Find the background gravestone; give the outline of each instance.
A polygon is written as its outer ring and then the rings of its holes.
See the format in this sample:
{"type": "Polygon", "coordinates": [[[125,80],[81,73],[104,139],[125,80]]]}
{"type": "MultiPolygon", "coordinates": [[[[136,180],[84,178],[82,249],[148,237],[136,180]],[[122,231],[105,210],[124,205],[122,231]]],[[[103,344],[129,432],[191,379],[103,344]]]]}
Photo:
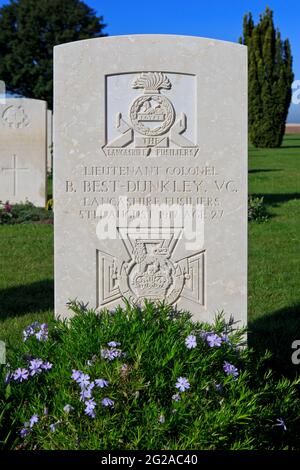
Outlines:
{"type": "Polygon", "coordinates": [[[38,206],[45,206],[46,200],[46,120],[47,104],[45,101],[21,98],[19,99],[6,99],[6,103],[0,105],[0,200],[12,203],[17,203],[29,201],[38,206]]]}
{"type": "Polygon", "coordinates": [[[47,110],[47,171],[50,172],[52,171],[52,155],[53,135],[53,117],[52,112],[51,110],[47,110]]]}
{"type": "Polygon", "coordinates": [[[68,315],[66,304],[67,300],[78,298],[94,307],[113,308],[125,298],[140,304],[145,297],[155,301],[165,299],[178,308],[190,310],[195,319],[210,320],[219,309],[245,324],[247,316],[247,55],[245,47],[237,44],[194,37],[149,35],[103,38],[66,44],[55,48],[55,140],[54,144],[55,166],[55,315],[68,315]],[[130,212],[132,205],[141,203],[148,211],[154,205],[192,207],[192,211],[182,223],[173,217],[169,232],[160,227],[163,218],[150,221],[141,229],[119,218],[116,225],[116,237],[104,239],[98,233],[100,217],[98,206],[109,204],[106,216],[112,228],[115,219],[109,219],[118,210],[120,215],[130,212]],[[202,234],[202,243],[188,244],[186,229],[190,222],[198,223],[198,232],[202,234]]]}

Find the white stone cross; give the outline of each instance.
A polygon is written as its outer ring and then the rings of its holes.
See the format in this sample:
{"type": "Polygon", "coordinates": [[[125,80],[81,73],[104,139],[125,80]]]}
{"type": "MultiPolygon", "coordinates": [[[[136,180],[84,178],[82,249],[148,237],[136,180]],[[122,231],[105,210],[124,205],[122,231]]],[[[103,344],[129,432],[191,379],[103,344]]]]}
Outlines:
{"type": "Polygon", "coordinates": [[[17,186],[18,180],[17,175],[18,177],[17,172],[20,171],[28,170],[28,168],[17,167],[17,156],[14,154],[12,157],[12,167],[10,168],[1,167],[2,171],[12,171],[13,173],[13,196],[16,196],[17,186]]]}

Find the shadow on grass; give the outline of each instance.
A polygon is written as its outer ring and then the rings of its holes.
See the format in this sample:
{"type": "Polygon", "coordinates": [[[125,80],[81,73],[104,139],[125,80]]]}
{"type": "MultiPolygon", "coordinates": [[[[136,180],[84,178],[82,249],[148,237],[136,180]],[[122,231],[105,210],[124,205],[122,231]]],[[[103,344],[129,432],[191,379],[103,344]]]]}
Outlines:
{"type": "Polygon", "coordinates": [[[46,311],[53,308],[54,304],[54,283],[52,279],[37,282],[27,285],[22,285],[6,289],[0,290],[0,321],[10,317],[20,316],[39,311],[46,311]]]}
{"type": "Polygon", "coordinates": [[[268,315],[253,319],[249,323],[249,346],[254,348],[257,353],[262,353],[266,350],[271,351],[272,357],[269,362],[270,367],[276,372],[289,376],[293,376],[300,373],[300,365],[293,365],[291,358],[293,353],[292,344],[295,340],[300,340],[300,304],[285,308],[268,315]]]}
{"type": "Polygon", "coordinates": [[[255,194],[251,194],[251,196],[256,197],[263,197],[264,199],[264,203],[267,205],[272,205],[276,206],[281,203],[287,202],[291,200],[299,199],[300,201],[300,193],[278,194],[265,194],[259,193],[261,194],[253,193],[255,194]]]}

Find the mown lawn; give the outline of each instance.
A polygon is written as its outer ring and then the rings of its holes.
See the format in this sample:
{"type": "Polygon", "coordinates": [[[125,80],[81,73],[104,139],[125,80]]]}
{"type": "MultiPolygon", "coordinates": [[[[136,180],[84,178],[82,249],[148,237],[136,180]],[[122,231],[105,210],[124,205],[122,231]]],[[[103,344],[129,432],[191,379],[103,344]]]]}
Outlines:
{"type": "MultiPolygon", "coordinates": [[[[293,340],[300,339],[300,160],[300,135],[287,135],[282,148],[269,150],[250,148],[249,157],[249,194],[263,196],[270,216],[269,222],[260,224],[252,221],[249,225],[249,341],[257,350],[270,348],[275,356],[273,365],[282,372],[295,372],[300,368],[291,364],[290,357],[292,353],[291,344],[293,340]]],[[[30,224],[15,226],[0,226],[0,339],[13,343],[19,340],[20,332],[25,325],[36,319],[46,321],[53,312],[53,227],[49,225],[30,224]]]]}
{"type": "Polygon", "coordinates": [[[257,348],[262,349],[266,347],[272,350],[276,357],[276,363],[281,369],[299,371],[300,369],[292,365],[290,357],[292,353],[291,345],[294,339],[300,339],[300,187],[300,135],[286,135],[282,149],[260,149],[250,148],[249,157],[249,193],[263,197],[270,215],[270,220],[265,224],[249,223],[249,312],[250,342],[257,348]]]}

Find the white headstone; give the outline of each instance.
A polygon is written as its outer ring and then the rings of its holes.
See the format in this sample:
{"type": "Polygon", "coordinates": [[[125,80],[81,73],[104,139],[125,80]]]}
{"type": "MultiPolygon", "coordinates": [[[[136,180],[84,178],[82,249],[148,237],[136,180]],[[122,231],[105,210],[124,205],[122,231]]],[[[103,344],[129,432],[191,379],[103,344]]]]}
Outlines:
{"type": "Polygon", "coordinates": [[[53,144],[53,117],[52,112],[51,110],[47,110],[47,171],[50,172],[52,171],[52,164],[53,144]]]}
{"type": "Polygon", "coordinates": [[[247,51],[245,47],[238,44],[194,37],[149,35],[145,36],[123,36],[88,40],[59,46],[55,48],[55,240],[55,315],[68,316],[66,301],[76,298],[88,302],[91,307],[112,309],[125,298],[139,304],[146,298],[155,301],[165,300],[180,309],[190,310],[195,319],[211,321],[217,311],[223,310],[245,325],[247,317],[247,51]]]}
{"type": "Polygon", "coordinates": [[[38,206],[45,206],[46,200],[46,115],[47,105],[45,101],[22,98],[14,99],[6,99],[6,104],[0,104],[0,200],[12,203],[17,203],[29,201],[38,206]]]}

